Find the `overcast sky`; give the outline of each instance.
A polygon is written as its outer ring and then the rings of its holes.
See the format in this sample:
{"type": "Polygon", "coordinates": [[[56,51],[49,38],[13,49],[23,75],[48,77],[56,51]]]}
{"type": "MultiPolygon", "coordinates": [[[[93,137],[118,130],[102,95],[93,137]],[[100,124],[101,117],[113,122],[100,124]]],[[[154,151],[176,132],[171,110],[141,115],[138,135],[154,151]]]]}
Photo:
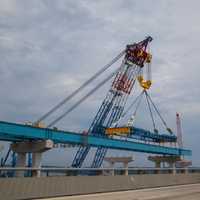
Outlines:
{"type": "MultiPolygon", "coordinates": [[[[153,76],[153,85],[150,93],[171,128],[175,130],[175,113],[179,112],[182,117],[183,134],[185,147],[193,149],[193,165],[200,165],[200,159],[198,154],[200,138],[199,128],[200,110],[199,102],[200,94],[199,86],[200,60],[200,26],[199,22],[200,18],[200,2],[196,0],[151,0],[147,1],[123,0],[103,0],[99,1],[85,0],[80,1],[68,0],[36,0],[32,1],[22,0],[0,0],[0,92],[1,96],[0,105],[0,120],[23,123],[27,121],[34,121],[60,100],[83,83],[88,78],[121,51],[127,44],[142,40],[149,34],[154,38],[151,44],[151,49],[153,56],[152,68],[153,76]]],[[[80,131],[88,128],[109,88],[108,84],[62,121],[58,126],[68,130],[75,130],[80,131]]],[[[71,163],[71,150],[55,150],[54,152],[45,154],[44,162],[54,165],[59,155],[59,163],[71,163]]],[[[147,120],[139,120],[137,126],[145,128],[149,124],[147,120]]],[[[144,165],[138,154],[138,164],[144,165]]],[[[70,103],[60,111],[62,112],[68,107],[70,103]]],[[[122,156],[131,154],[122,152],[122,156]]],[[[141,118],[147,114],[140,113],[141,118]]]]}

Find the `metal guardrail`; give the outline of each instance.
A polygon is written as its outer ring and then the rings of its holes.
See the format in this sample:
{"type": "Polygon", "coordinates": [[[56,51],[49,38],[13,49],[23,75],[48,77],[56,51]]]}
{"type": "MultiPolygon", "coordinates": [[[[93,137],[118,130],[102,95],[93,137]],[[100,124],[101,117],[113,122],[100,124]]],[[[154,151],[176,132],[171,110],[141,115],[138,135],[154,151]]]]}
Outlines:
{"type": "Polygon", "coordinates": [[[13,177],[18,176],[16,172],[21,172],[21,175],[28,177],[35,176],[36,172],[40,176],[82,176],[101,175],[127,175],[148,174],[171,174],[192,173],[200,173],[200,168],[196,167],[184,168],[66,168],[46,167],[38,168],[18,167],[1,167],[0,170],[0,177],[13,177]]]}

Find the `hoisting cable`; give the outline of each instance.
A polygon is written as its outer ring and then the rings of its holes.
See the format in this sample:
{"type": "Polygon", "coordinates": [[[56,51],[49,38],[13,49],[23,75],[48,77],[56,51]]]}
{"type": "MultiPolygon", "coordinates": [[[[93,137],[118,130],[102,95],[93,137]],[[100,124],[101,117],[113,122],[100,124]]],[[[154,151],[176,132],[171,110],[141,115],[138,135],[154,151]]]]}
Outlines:
{"type": "Polygon", "coordinates": [[[147,92],[148,91],[144,90],[145,95],[147,102],[147,103],[149,110],[151,118],[153,124],[154,132],[157,133],[158,133],[158,130],[156,129],[155,122],[152,111],[149,100],[147,96],[147,92]]]}
{"type": "Polygon", "coordinates": [[[138,109],[142,101],[143,96],[144,92],[143,90],[140,95],[140,98],[139,98],[137,103],[136,106],[134,113],[133,113],[127,123],[128,126],[133,126],[134,120],[138,109]]]}
{"type": "Polygon", "coordinates": [[[125,51],[124,49],[121,53],[120,53],[112,60],[101,69],[97,72],[89,79],[85,82],[77,89],[68,96],[65,98],[59,103],[46,113],[36,121],[35,120],[34,124],[38,124],[40,122],[45,119],[55,111],[58,109],[73,97],[84,88],[91,82],[97,78],[98,76],[104,72],[111,66],[116,62],[124,55],[125,51]]]}
{"type": "Polygon", "coordinates": [[[150,96],[147,92],[146,94],[153,106],[158,115],[166,128],[167,131],[171,134],[173,134],[173,131],[169,128],[168,127],[164,119],[160,113],[158,109],[155,105],[150,96]]]}
{"type": "Polygon", "coordinates": [[[50,123],[47,127],[48,128],[49,128],[54,125],[68,114],[78,106],[86,99],[96,91],[107,82],[116,74],[121,67],[121,65],[118,69],[113,72],[107,77],[96,86],[84,96],[72,106],[66,111],[61,115],[50,123]]]}
{"type": "Polygon", "coordinates": [[[144,92],[143,90],[140,95],[140,99],[139,97],[135,110],[136,111],[132,114],[135,116],[138,109],[141,103],[144,92]]]}

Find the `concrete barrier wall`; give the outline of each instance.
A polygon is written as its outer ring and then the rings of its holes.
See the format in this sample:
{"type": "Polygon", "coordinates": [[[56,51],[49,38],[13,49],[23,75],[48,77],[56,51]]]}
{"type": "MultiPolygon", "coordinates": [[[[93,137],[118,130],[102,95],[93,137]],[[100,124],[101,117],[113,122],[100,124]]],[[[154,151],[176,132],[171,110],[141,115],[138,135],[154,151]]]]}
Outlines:
{"type": "Polygon", "coordinates": [[[174,185],[196,183],[200,183],[200,174],[180,174],[175,175],[171,174],[147,175],[120,176],[74,176],[69,177],[65,176],[59,177],[52,177],[30,178],[4,178],[0,179],[0,199],[8,200],[9,199],[28,199],[50,197],[71,195],[84,194],[103,192],[119,191],[126,190],[146,188],[174,185]]]}

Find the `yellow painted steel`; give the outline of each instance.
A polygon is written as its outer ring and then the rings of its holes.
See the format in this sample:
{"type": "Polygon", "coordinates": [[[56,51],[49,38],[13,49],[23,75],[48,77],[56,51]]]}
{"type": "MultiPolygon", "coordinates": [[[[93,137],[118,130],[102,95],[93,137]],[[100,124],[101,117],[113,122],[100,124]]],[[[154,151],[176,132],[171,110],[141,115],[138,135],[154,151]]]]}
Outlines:
{"type": "MultiPolygon", "coordinates": [[[[26,124],[25,125],[31,126],[39,128],[46,128],[46,126],[42,121],[37,123],[33,123],[29,121],[28,121],[24,123],[26,124]]],[[[55,130],[56,127],[52,128],[55,130]]]]}
{"type": "MultiPolygon", "coordinates": [[[[144,75],[140,75],[137,77],[138,83],[139,81],[140,86],[146,90],[150,88],[152,84],[152,81],[150,80],[145,80],[143,76],[144,75]]],[[[152,59],[152,55],[149,53],[147,53],[142,50],[140,52],[139,50],[138,56],[144,56],[144,53],[146,53],[146,57],[145,61],[146,63],[150,63],[152,59]]]]}
{"type": "Polygon", "coordinates": [[[35,124],[33,124],[34,127],[41,128],[46,128],[45,124],[43,122],[39,122],[35,124]]]}
{"type": "Polygon", "coordinates": [[[144,59],[145,57],[145,62],[148,63],[150,63],[152,59],[152,55],[151,54],[144,51],[145,50],[139,49],[141,50],[138,50],[137,54],[137,58],[143,57],[144,59]]]}
{"type": "Polygon", "coordinates": [[[128,127],[115,127],[113,128],[107,128],[105,133],[107,134],[105,135],[121,135],[125,134],[126,135],[130,134],[130,128],[128,127]]]}
{"type": "Polygon", "coordinates": [[[146,58],[146,62],[149,63],[150,63],[152,59],[152,55],[149,53],[148,53],[146,58]]]}
{"type": "Polygon", "coordinates": [[[143,76],[141,75],[137,77],[137,79],[141,87],[143,87],[145,89],[149,89],[150,88],[152,83],[151,80],[144,80],[143,76]]]}

